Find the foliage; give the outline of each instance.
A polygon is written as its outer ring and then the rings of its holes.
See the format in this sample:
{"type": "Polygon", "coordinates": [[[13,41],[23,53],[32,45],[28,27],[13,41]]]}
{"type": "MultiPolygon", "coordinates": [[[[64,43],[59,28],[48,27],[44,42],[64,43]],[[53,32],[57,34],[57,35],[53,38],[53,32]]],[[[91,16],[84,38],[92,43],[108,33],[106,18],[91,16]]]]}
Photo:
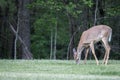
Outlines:
{"type": "Polygon", "coordinates": [[[80,8],[77,8],[77,5],[79,5],[72,2],[69,2],[69,4],[65,6],[66,12],[67,12],[73,16],[76,17],[81,13],[82,13],[82,11],[78,9],[80,8]]]}
{"type": "Polygon", "coordinates": [[[9,1],[11,0],[4,1],[6,0],[1,0],[0,3],[0,7],[2,11],[3,16],[4,15],[6,11],[5,10],[7,9],[9,13],[9,17],[11,18],[15,12],[16,11],[15,2],[14,0],[9,1]]]}
{"type": "Polygon", "coordinates": [[[107,14],[111,16],[115,16],[116,14],[116,16],[120,14],[120,6],[114,6],[116,7],[108,8],[107,10],[107,14]]]}
{"type": "MultiPolygon", "coordinates": [[[[40,18],[36,19],[33,26],[34,26],[34,35],[32,37],[32,51],[35,56],[37,56],[34,58],[41,58],[39,57],[43,58],[45,57],[49,58],[49,56],[46,56],[50,54],[50,43],[51,31],[54,31],[55,26],[56,28],[56,22],[58,26],[59,31],[58,29],[57,41],[58,40],[57,42],[59,43],[57,43],[59,46],[65,44],[66,44],[64,40],[62,43],[62,38],[67,38],[66,36],[62,37],[60,36],[64,34],[60,32],[62,31],[60,30],[64,30],[65,24],[66,23],[65,21],[63,26],[63,21],[66,19],[60,19],[64,16],[60,16],[62,15],[57,13],[59,12],[60,13],[62,12],[61,8],[62,10],[62,6],[59,5],[61,5],[60,2],[52,1],[54,2],[48,1],[37,0],[36,3],[35,3],[30,6],[37,5],[36,7],[45,12],[42,13],[42,17],[40,14],[40,18]],[[39,6],[43,6],[41,7],[39,8],[39,6]],[[39,41],[36,41],[37,40],[39,41]]],[[[39,12],[39,11],[40,10],[36,11],[39,12]]]]}
{"type": "MultiPolygon", "coordinates": [[[[32,48],[35,54],[37,54],[35,58],[38,58],[40,56],[37,55],[42,54],[45,56],[47,56],[50,50],[48,48],[50,45],[50,35],[51,37],[50,32],[52,27],[50,27],[55,25],[54,22],[55,22],[53,18],[52,21],[51,18],[49,18],[49,14],[47,17],[46,14],[43,18],[39,19],[36,20],[34,24],[34,35],[30,36],[33,37],[31,39],[33,43],[32,44],[32,48]],[[43,53],[48,53],[46,55],[43,53]],[[49,21],[48,19],[49,19],[50,19],[49,21]],[[48,27],[49,25],[49,29],[48,27]]],[[[40,57],[44,58],[43,56],[40,57]]]]}
{"type": "MultiPolygon", "coordinates": [[[[70,35],[72,34],[70,31],[72,28],[73,32],[74,33],[79,27],[80,29],[74,38],[74,45],[72,46],[76,47],[78,43],[80,36],[83,31],[87,29],[93,25],[95,8],[96,8],[95,3],[96,5],[96,0],[32,0],[32,2],[28,5],[25,6],[30,9],[30,16],[31,36],[31,51],[35,59],[49,58],[50,54],[50,46],[51,32],[53,32],[53,37],[55,37],[55,28],[57,24],[57,54],[56,52],[57,59],[66,59],[67,53],[67,49],[70,39],[70,35]],[[75,25],[72,24],[75,23],[75,25]],[[71,24],[72,26],[69,25],[71,24]]],[[[111,45],[112,50],[110,54],[110,58],[113,59],[120,59],[118,56],[119,54],[120,56],[120,46],[119,48],[120,43],[119,38],[120,38],[119,34],[120,21],[120,5],[119,7],[120,0],[114,0],[116,1],[110,0],[99,0],[98,4],[97,17],[97,24],[104,24],[110,26],[113,30],[112,40],[111,45]]],[[[9,23],[8,25],[5,21],[6,19],[13,23],[17,22],[18,18],[17,16],[18,14],[18,4],[17,0],[0,0],[0,47],[0,57],[3,58],[13,58],[14,50],[13,52],[14,42],[14,37],[9,28],[9,23]]],[[[18,53],[21,49],[18,48],[20,48],[21,44],[17,47],[18,53]]],[[[21,53],[17,55],[18,57],[21,56],[21,53]]],[[[17,24],[15,24],[14,26],[16,29],[17,24]]],[[[102,48],[101,51],[102,53],[102,48]]]]}
{"type": "Polygon", "coordinates": [[[94,6],[93,5],[93,4],[92,0],[83,0],[84,4],[90,7],[94,6]]]}

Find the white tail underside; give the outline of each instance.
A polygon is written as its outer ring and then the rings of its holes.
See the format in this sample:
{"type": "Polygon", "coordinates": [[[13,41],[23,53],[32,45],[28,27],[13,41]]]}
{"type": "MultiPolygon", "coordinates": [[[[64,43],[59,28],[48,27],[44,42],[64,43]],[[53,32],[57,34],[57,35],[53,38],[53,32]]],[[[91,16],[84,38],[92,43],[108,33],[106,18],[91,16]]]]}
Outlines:
{"type": "Polygon", "coordinates": [[[109,38],[109,43],[111,41],[112,33],[111,31],[109,38]]]}

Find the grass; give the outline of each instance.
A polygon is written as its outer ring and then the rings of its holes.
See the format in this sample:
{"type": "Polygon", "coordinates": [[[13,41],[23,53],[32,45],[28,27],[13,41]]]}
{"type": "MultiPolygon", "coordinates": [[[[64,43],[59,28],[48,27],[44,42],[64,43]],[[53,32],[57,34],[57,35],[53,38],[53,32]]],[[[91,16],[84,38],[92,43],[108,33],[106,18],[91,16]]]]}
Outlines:
{"type": "Polygon", "coordinates": [[[93,59],[93,61],[88,60],[87,63],[88,64],[84,64],[76,65],[74,61],[60,60],[0,60],[0,80],[120,80],[120,61],[116,60],[110,60],[108,65],[106,66],[102,64],[101,63],[98,67],[93,59]]]}

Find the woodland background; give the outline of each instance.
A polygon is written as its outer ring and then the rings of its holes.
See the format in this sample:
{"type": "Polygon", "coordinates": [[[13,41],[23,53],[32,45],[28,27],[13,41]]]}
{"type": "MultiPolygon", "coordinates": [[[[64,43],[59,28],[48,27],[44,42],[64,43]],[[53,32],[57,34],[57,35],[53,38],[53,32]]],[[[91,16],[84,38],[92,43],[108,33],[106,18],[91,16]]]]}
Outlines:
{"type": "MultiPolygon", "coordinates": [[[[0,0],[0,59],[73,59],[73,54],[72,50],[74,47],[76,48],[80,38],[82,32],[87,29],[95,25],[104,24],[110,26],[113,30],[112,39],[111,44],[110,42],[111,48],[110,59],[120,59],[120,0],[0,0]]],[[[103,59],[105,49],[101,45],[101,43],[97,43],[96,45],[95,43],[96,54],[98,58],[99,59],[103,59]]],[[[92,60],[92,56],[90,52],[89,57],[92,60]]],[[[84,58],[84,54],[83,53],[82,58],[84,58]]]]}

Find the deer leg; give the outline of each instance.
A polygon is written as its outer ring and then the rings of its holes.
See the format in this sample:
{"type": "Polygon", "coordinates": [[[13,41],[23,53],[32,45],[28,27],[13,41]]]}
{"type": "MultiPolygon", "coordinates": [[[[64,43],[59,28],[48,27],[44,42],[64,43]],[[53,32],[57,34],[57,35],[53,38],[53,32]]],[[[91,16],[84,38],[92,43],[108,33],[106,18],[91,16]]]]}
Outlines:
{"type": "Polygon", "coordinates": [[[87,48],[85,55],[84,64],[86,64],[86,62],[88,54],[89,48],[87,48]]]}
{"type": "Polygon", "coordinates": [[[77,59],[76,62],[78,65],[80,63],[81,55],[80,57],[81,53],[78,53],[77,59]]]}
{"type": "Polygon", "coordinates": [[[107,53],[105,51],[104,59],[103,60],[103,64],[105,64],[105,62],[107,55],[106,56],[107,53]]]}
{"type": "Polygon", "coordinates": [[[97,65],[99,65],[99,62],[97,58],[95,53],[93,41],[90,45],[90,47],[95,58],[97,65]]]}
{"type": "Polygon", "coordinates": [[[109,57],[110,49],[110,47],[108,47],[108,53],[107,54],[106,61],[105,65],[107,65],[109,57]]]}
{"type": "Polygon", "coordinates": [[[104,61],[105,65],[107,65],[109,57],[110,49],[110,47],[108,43],[108,39],[104,38],[102,40],[104,44],[106,52],[104,57],[104,61]]]}
{"type": "MultiPolygon", "coordinates": [[[[105,51],[104,60],[103,58],[103,63],[101,64],[105,64],[106,57],[106,53],[105,51]]],[[[105,47],[104,42],[102,40],[102,44],[105,49],[105,47]]]]}

